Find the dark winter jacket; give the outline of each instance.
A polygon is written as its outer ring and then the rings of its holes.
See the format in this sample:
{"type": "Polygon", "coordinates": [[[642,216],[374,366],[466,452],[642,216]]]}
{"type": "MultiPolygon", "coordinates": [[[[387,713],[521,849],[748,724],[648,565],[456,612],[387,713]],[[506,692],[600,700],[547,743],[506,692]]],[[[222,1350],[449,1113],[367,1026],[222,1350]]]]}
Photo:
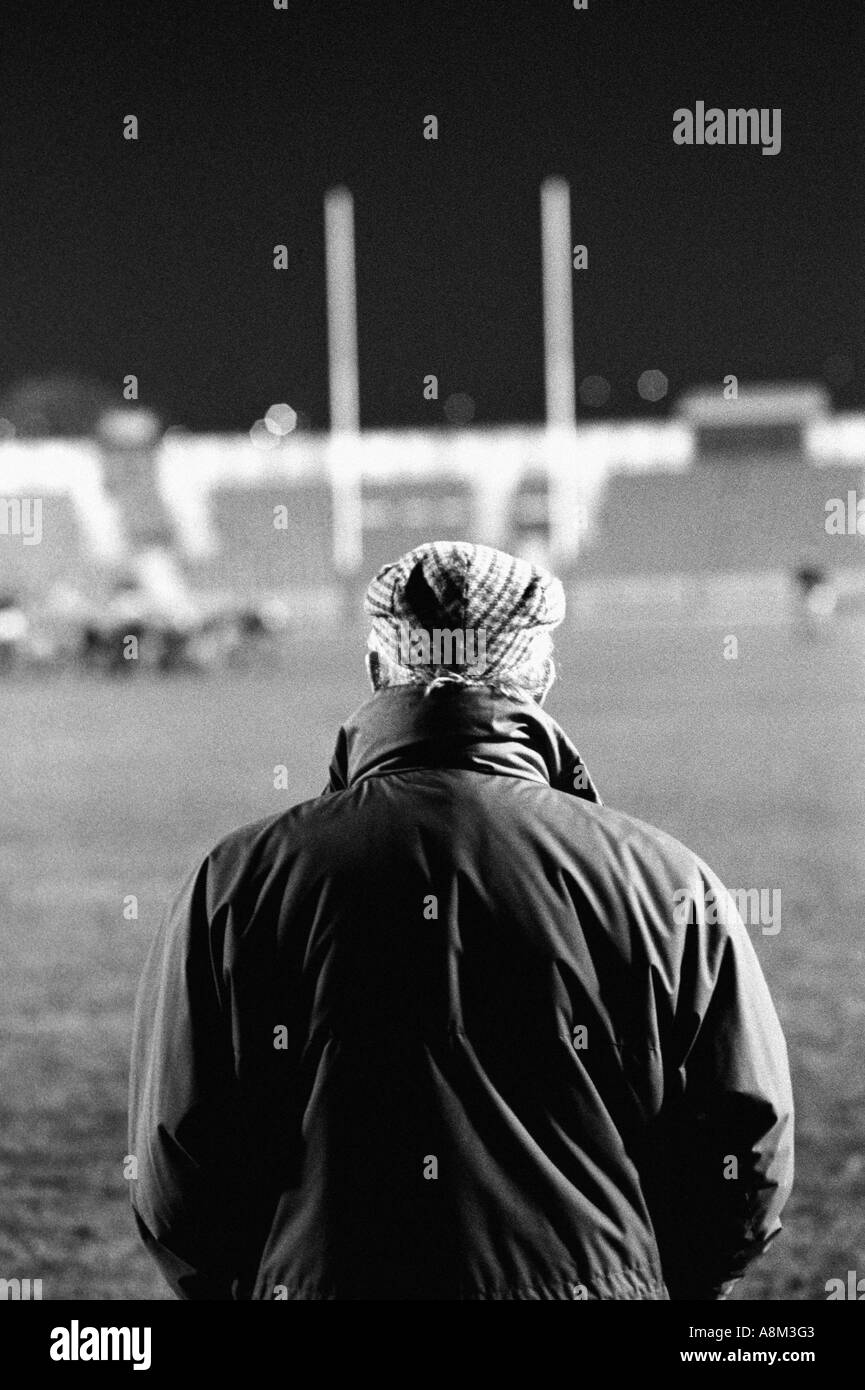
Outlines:
{"type": "Polygon", "coordinates": [[[450,685],[426,695],[412,686],[380,691],[341,730],[324,795],[223,839],[190,880],[155,940],[139,990],[132,1065],[130,1151],[139,1163],[132,1199],[140,1233],[178,1296],[197,1299],[640,1300],[713,1297],[775,1236],[792,1177],[792,1104],[784,1040],[751,943],[733,908],[719,925],[705,906],[724,890],[707,866],[670,836],[602,805],[574,746],[538,705],[450,685]],[[683,893],[694,905],[683,926],[683,893]]]}

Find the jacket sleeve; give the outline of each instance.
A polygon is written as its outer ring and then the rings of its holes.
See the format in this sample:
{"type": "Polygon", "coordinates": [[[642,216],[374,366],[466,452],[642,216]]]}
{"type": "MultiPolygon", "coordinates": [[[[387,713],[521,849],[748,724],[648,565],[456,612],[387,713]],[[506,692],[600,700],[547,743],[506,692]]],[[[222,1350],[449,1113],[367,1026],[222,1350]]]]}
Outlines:
{"type": "Polygon", "coordinates": [[[706,890],[698,897],[694,920],[687,928],[674,1025],[675,1100],[662,1120],[656,1151],[653,1213],[667,1286],[673,1299],[712,1299],[726,1296],[731,1285],[780,1232],[782,1211],[793,1184],[793,1103],[785,1040],[756,954],[731,897],[707,870],[706,890]]]}
{"type": "Polygon", "coordinates": [[[164,920],[151,949],[139,987],[135,1013],[130,1089],[129,1152],[137,1161],[137,1178],[130,1183],[134,1214],[141,1237],[177,1296],[184,1299],[230,1299],[242,1266],[245,1229],[242,1174],[237,1135],[240,1128],[230,1035],[220,1002],[218,966],[214,963],[207,900],[208,861],[190,878],[164,920]]]}

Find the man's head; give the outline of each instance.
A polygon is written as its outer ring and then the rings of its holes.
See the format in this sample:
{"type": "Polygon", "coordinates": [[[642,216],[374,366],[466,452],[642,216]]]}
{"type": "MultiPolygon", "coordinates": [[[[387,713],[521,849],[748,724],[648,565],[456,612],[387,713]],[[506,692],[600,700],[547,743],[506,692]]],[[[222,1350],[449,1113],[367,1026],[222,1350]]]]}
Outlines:
{"type": "Polygon", "coordinates": [[[565,599],[560,580],[536,566],[488,546],[446,541],[425,543],[380,570],[369,585],[364,606],[372,621],[368,642],[367,667],[374,691],[393,685],[418,684],[429,690],[443,681],[493,688],[518,698],[543,701],[555,678],[552,632],[564,619],[565,599]]]}

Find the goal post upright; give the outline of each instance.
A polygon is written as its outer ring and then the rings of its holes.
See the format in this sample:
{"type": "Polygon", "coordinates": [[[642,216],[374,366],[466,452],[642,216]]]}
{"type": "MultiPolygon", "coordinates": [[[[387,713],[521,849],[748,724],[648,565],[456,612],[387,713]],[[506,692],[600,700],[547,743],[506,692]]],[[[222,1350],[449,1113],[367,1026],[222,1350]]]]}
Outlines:
{"type": "Polygon", "coordinates": [[[360,452],[360,428],[354,216],[352,195],[347,188],[339,186],[326,190],[324,207],[330,418],[330,436],[328,451],[332,514],[332,557],[344,605],[351,603],[363,560],[363,529],[360,452]]]}
{"type": "Polygon", "coordinates": [[[551,176],[541,184],[541,216],[546,419],[549,426],[574,426],[576,417],[574,370],[572,268],[570,193],[569,184],[563,179],[551,176]]]}
{"type": "Polygon", "coordinates": [[[550,177],[543,181],[540,191],[546,435],[550,553],[554,563],[574,558],[579,545],[578,529],[574,524],[577,515],[579,480],[576,476],[575,444],[576,418],[570,189],[566,179],[550,177]]]}

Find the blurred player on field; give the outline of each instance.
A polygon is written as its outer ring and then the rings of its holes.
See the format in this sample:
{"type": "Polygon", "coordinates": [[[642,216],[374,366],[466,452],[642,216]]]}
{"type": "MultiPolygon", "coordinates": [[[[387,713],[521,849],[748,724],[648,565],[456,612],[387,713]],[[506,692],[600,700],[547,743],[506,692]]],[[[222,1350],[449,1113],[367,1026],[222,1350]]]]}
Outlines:
{"type": "Polygon", "coordinates": [[[815,640],[825,631],[836,611],[838,596],[837,583],[821,563],[809,557],[804,557],[794,569],[792,575],[795,608],[794,619],[796,631],[808,640],[815,640]]]}

